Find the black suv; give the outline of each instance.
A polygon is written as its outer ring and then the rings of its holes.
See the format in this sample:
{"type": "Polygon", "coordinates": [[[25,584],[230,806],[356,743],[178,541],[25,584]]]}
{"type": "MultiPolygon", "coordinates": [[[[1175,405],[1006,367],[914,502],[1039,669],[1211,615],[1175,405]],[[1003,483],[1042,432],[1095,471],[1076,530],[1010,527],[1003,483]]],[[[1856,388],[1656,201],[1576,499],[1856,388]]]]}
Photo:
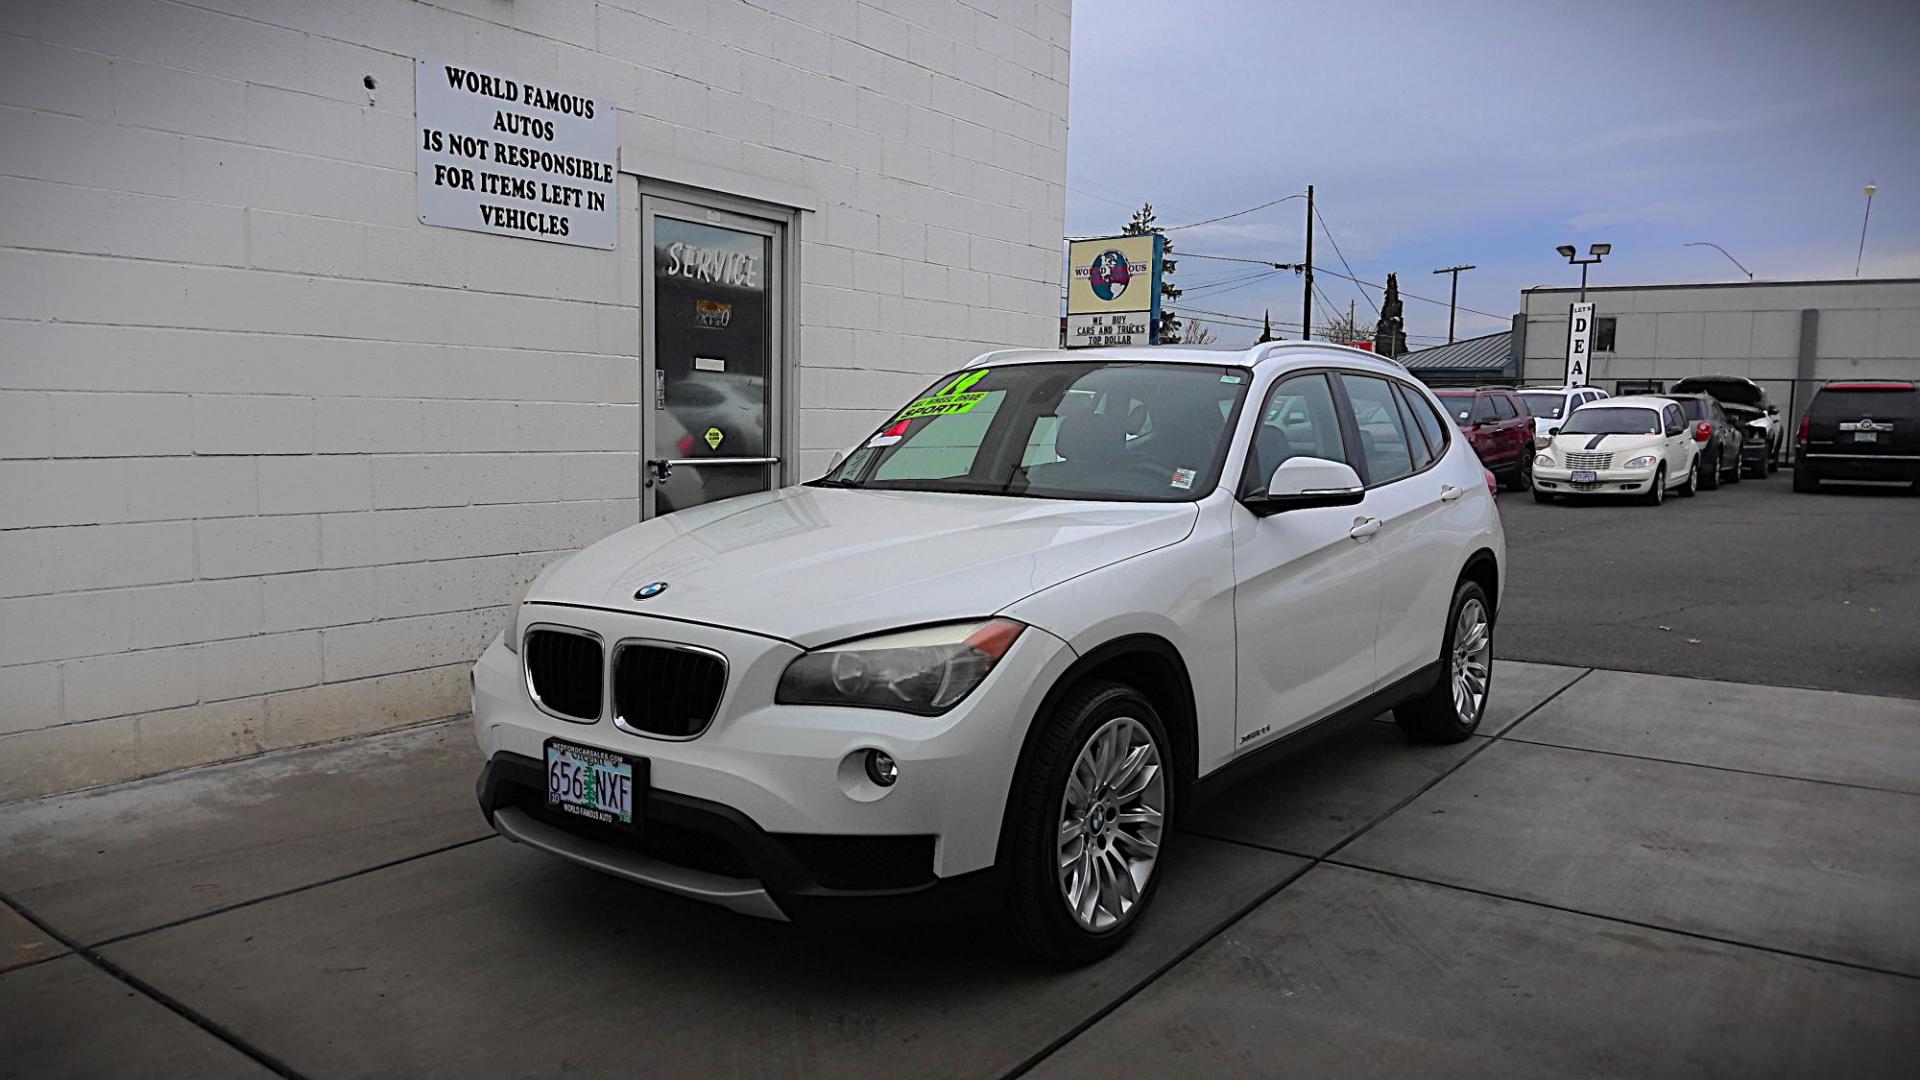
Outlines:
{"type": "Polygon", "coordinates": [[[1800,492],[1817,491],[1822,480],[1909,481],[1920,491],[1920,390],[1911,382],[1879,380],[1829,383],[1818,390],[1812,399],[1798,431],[1792,488],[1800,492]]]}

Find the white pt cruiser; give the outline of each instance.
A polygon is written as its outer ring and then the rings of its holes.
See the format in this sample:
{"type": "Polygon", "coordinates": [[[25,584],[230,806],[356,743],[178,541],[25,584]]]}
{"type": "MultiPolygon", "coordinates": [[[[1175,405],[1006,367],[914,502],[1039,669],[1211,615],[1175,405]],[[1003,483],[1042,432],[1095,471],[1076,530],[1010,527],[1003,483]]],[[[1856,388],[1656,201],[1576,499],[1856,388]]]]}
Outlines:
{"type": "Polygon", "coordinates": [[[1053,958],[1083,962],[1114,951],[1135,928],[1156,894],[1157,868],[1197,782],[1323,721],[1391,710],[1414,739],[1463,740],[1478,726],[1487,700],[1504,555],[1503,530],[1477,460],[1425,389],[1394,365],[1349,348],[1289,341],[1232,353],[1168,348],[994,352],[928,387],[818,481],[713,503],[630,527],[546,568],[473,670],[473,722],[486,764],[478,785],[483,810],[501,835],[630,880],[771,919],[797,918],[817,905],[971,895],[1000,907],[1017,939],[1053,958]]]}

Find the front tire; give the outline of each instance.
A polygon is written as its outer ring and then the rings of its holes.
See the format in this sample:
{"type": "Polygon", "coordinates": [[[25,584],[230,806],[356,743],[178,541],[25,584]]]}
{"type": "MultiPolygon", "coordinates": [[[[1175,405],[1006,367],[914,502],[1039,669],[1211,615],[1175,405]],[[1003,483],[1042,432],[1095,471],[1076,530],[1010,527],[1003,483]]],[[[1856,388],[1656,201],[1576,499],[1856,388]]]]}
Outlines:
{"type": "Polygon", "coordinates": [[[1483,717],[1490,691],[1492,662],[1492,610],[1490,601],[1481,584],[1465,578],[1456,587],[1442,641],[1439,678],[1427,693],[1394,709],[1395,720],[1407,736],[1420,742],[1439,743],[1461,742],[1473,734],[1483,717]]]}
{"type": "Polygon", "coordinates": [[[1664,464],[1658,466],[1649,491],[1641,497],[1644,503],[1656,507],[1662,505],[1665,497],[1666,485],[1666,472],[1664,464]]]}
{"type": "Polygon", "coordinates": [[[1542,490],[1536,487],[1532,492],[1535,503],[1548,504],[1553,502],[1555,497],[1553,494],[1542,490]]]}
{"type": "Polygon", "coordinates": [[[1129,686],[1091,679],[1075,688],[1042,722],[1047,725],[1025,769],[1015,778],[1010,841],[1010,881],[1006,917],[1012,935],[1031,951],[1060,962],[1087,963],[1112,954],[1133,934],[1158,888],[1157,862],[1171,833],[1168,810],[1173,777],[1166,730],[1153,705],[1129,686]]]}

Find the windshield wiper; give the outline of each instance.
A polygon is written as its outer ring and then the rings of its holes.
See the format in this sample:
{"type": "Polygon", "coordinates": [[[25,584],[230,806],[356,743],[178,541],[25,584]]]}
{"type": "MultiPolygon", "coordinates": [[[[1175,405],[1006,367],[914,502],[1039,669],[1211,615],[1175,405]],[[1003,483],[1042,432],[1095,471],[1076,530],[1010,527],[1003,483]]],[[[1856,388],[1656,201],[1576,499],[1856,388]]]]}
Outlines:
{"type": "Polygon", "coordinates": [[[822,477],[811,481],[804,482],[804,486],[847,488],[861,488],[865,486],[862,482],[851,480],[822,477]]]}

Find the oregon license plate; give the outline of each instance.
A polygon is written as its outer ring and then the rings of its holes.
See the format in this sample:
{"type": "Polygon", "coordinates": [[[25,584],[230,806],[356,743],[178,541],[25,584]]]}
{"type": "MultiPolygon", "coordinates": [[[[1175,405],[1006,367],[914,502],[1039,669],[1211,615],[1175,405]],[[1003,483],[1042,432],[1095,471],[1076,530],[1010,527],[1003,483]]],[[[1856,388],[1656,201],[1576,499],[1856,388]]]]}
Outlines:
{"type": "Polygon", "coordinates": [[[644,784],[644,762],[621,754],[550,739],[545,744],[549,806],[602,823],[630,825],[634,822],[637,781],[644,784]]]}
{"type": "Polygon", "coordinates": [[[1589,483],[1596,482],[1597,478],[1596,470],[1574,470],[1571,474],[1571,481],[1577,483],[1589,483]]]}

